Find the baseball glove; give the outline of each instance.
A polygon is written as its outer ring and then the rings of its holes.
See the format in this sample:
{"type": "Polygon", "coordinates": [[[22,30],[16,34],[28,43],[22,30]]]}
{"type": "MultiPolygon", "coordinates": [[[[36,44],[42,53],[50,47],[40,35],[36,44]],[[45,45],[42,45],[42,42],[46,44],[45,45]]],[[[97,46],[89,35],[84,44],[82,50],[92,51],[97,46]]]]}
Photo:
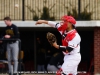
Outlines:
{"type": "Polygon", "coordinates": [[[56,36],[52,33],[50,32],[48,32],[46,38],[47,36],[48,41],[51,45],[55,42],[57,42],[56,36]]]}

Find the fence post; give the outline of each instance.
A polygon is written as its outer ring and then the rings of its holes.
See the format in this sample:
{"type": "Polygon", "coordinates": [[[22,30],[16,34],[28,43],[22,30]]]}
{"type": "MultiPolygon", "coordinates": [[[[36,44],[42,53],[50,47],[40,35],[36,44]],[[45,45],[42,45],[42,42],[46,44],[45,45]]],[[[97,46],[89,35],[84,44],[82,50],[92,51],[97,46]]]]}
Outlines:
{"type": "Polygon", "coordinates": [[[78,0],[78,20],[82,19],[81,18],[80,13],[80,8],[81,4],[80,0],[78,0]]]}
{"type": "Polygon", "coordinates": [[[25,11],[24,12],[25,6],[24,7],[25,3],[25,0],[22,0],[22,21],[25,21],[25,19],[24,15],[25,11]]]}

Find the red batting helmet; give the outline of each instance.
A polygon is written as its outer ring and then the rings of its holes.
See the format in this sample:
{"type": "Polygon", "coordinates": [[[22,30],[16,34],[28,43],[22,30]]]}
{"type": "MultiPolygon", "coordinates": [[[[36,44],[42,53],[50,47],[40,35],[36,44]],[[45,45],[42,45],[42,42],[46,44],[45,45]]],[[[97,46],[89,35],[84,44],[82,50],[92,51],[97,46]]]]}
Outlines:
{"type": "Polygon", "coordinates": [[[65,16],[62,16],[61,20],[62,20],[72,23],[74,26],[76,24],[76,20],[71,16],[63,15],[65,16]]]}

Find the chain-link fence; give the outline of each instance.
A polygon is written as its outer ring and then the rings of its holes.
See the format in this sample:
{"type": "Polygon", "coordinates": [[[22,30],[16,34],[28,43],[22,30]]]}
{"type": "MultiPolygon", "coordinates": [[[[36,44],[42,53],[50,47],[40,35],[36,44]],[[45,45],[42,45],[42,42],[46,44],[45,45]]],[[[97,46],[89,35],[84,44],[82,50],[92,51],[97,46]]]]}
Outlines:
{"type": "Polygon", "coordinates": [[[0,0],[0,20],[4,20],[2,19],[6,16],[10,16],[12,19],[13,20],[31,20],[44,19],[59,20],[60,20],[60,18],[61,16],[66,14],[69,15],[73,15],[77,20],[79,15],[80,17],[80,19],[83,20],[99,20],[100,18],[100,9],[99,11],[100,7],[99,8],[100,4],[100,0],[0,0]]]}

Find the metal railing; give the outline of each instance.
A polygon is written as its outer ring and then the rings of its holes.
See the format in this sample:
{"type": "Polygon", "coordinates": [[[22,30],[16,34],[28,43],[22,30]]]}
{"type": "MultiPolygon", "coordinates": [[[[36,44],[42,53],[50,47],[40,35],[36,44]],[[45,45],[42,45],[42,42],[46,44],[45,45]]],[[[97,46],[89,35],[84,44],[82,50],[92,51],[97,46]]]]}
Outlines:
{"type": "MultiPolygon", "coordinates": [[[[100,0],[0,0],[0,20],[4,20],[2,19],[6,16],[10,16],[12,20],[23,20],[21,21],[28,20],[33,20],[33,17],[37,18],[37,16],[40,20],[42,13],[43,15],[43,8],[46,7],[47,7],[48,12],[47,12],[50,16],[55,18],[55,20],[60,20],[60,17],[63,15],[70,13],[74,14],[76,17],[78,14],[78,19],[81,19],[81,21],[83,17],[87,16],[88,19],[88,16],[89,15],[83,15],[82,17],[80,16],[83,11],[86,11],[83,13],[87,14],[85,13],[89,13],[90,17],[91,15],[91,20],[100,20],[100,9],[99,11],[100,7],[99,8],[100,4],[100,0]],[[18,4],[18,7],[15,7],[16,4],[18,4]],[[72,10],[75,9],[74,11],[72,10]]],[[[83,19],[86,20],[87,20],[87,19],[83,19]]]]}

